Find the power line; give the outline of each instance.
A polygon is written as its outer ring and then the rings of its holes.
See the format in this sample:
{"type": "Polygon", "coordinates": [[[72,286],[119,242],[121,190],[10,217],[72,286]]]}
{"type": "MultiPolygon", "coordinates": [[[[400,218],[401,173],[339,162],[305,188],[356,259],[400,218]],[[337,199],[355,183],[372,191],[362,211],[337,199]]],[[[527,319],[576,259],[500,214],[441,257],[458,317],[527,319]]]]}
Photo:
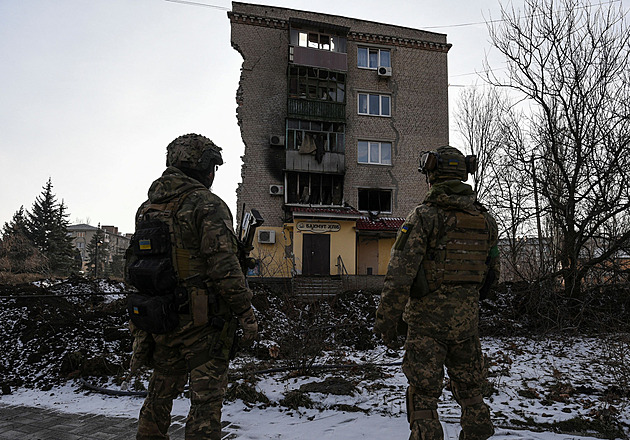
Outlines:
{"type": "Polygon", "coordinates": [[[205,7],[221,10],[226,11],[231,11],[231,8],[215,5],[190,1],[182,0],[166,0],[164,1],[187,5],[205,7]]]}
{"type": "MultiPolygon", "coordinates": [[[[455,24],[450,25],[432,26],[423,26],[422,29],[434,29],[453,28],[483,25],[505,21],[504,19],[495,19],[486,21],[455,24]]],[[[226,11],[231,11],[231,8],[227,7],[191,1],[185,0],[164,0],[168,2],[177,3],[185,5],[211,8],[226,11]]],[[[623,1],[621,0],[611,0],[606,2],[584,6],[583,8],[606,5],[623,1]]],[[[524,18],[530,18],[534,16],[528,16],[524,18]]]]}
{"type": "MultiPolygon", "coordinates": [[[[433,26],[428,27],[424,26],[420,29],[430,29],[451,28],[472,26],[479,25],[483,25],[492,23],[496,23],[506,21],[503,19],[496,19],[480,22],[475,22],[456,24],[451,25],[433,26]]],[[[614,3],[622,2],[620,0],[612,0],[605,2],[596,4],[586,5],[580,9],[585,9],[589,7],[608,5],[614,3]]],[[[525,18],[531,18],[540,15],[538,14],[522,17],[525,18]]],[[[562,12],[567,12],[567,10],[563,10],[562,12]]]]}

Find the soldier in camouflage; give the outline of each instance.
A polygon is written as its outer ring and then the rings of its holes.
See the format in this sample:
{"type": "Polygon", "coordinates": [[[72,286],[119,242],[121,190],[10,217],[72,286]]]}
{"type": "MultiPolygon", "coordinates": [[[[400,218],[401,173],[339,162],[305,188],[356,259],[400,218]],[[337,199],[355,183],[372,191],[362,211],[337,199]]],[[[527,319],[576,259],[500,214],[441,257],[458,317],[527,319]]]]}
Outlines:
{"type": "Polygon", "coordinates": [[[136,439],[169,439],[167,432],[170,425],[173,399],[183,392],[185,384],[189,382],[191,406],[185,429],[185,439],[221,439],[221,408],[226,389],[229,358],[238,321],[243,329],[242,343],[251,343],[257,335],[257,322],[251,306],[251,293],[247,287],[237,257],[237,242],[232,225],[232,215],[224,202],[209,190],[214,179],[216,169],[222,164],[221,151],[210,139],[196,134],[190,134],[176,138],[167,148],[167,167],[162,176],[152,183],[148,193],[149,199],[138,209],[136,225],[150,211],[169,216],[173,226],[177,277],[187,296],[185,303],[179,307],[179,323],[176,329],[167,334],[150,334],[131,325],[134,340],[131,366],[132,372],[145,365],[153,368],[147,397],[140,412],[136,439]]]}
{"type": "Polygon", "coordinates": [[[478,300],[499,279],[498,232],[496,222],[483,206],[476,201],[476,195],[471,187],[463,182],[476,168],[475,156],[463,156],[460,150],[447,146],[424,154],[421,159],[420,171],[426,174],[431,187],[424,201],[409,214],[399,231],[392,251],[374,329],[388,346],[397,347],[398,332],[407,326],[403,370],[409,382],[407,393],[407,409],[411,432],[410,440],[443,440],[443,433],[437,411],[437,403],[442,391],[445,365],[448,371],[451,391],[462,409],[460,440],[483,440],[492,436],[494,431],[489,412],[482,396],[482,385],[485,380],[483,360],[478,333],[478,300]]]}

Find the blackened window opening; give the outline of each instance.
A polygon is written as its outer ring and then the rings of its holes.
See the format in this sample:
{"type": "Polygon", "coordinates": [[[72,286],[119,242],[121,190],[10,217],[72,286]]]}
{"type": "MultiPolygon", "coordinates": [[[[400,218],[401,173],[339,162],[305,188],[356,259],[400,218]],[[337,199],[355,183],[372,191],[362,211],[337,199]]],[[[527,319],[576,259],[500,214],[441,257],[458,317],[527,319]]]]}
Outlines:
{"type": "Polygon", "coordinates": [[[392,204],[391,201],[392,194],[390,190],[366,189],[358,189],[358,209],[361,211],[368,211],[383,212],[390,213],[392,204]]]}
{"type": "Polygon", "coordinates": [[[287,199],[287,203],[293,204],[321,205],[326,206],[340,206],[343,202],[343,176],[339,175],[293,172],[287,172],[286,179],[287,199]]]}

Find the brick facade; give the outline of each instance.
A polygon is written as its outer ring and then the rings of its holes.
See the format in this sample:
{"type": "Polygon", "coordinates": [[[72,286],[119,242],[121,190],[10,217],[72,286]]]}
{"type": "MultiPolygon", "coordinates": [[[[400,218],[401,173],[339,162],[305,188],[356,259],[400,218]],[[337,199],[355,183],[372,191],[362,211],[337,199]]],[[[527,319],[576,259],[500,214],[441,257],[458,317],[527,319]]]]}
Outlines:
{"type": "Polygon", "coordinates": [[[357,188],[380,188],[393,190],[391,217],[403,217],[421,200],[426,188],[424,180],[417,170],[418,158],[421,151],[448,144],[447,54],[449,47],[445,35],[402,27],[331,15],[274,7],[233,2],[231,14],[232,45],[243,57],[240,85],[237,95],[239,123],[245,147],[242,171],[242,181],[238,189],[238,210],[244,202],[248,207],[257,207],[270,226],[281,226],[283,221],[283,197],[269,195],[269,184],[284,184],[285,150],[281,147],[269,147],[270,135],[284,135],[287,112],[287,73],[289,46],[289,19],[296,18],[349,28],[347,39],[346,129],[344,201],[354,207],[358,207],[357,188]],[[391,51],[392,77],[380,79],[375,71],[357,68],[357,46],[384,47],[391,51]],[[357,164],[357,143],[359,139],[392,141],[392,166],[357,164]],[[357,95],[359,91],[389,93],[392,98],[391,117],[357,115],[357,95]]]}
{"type": "MultiPolygon", "coordinates": [[[[288,154],[284,147],[270,145],[270,135],[289,137],[288,119],[291,99],[299,105],[325,106],[313,99],[291,98],[288,73],[292,66],[296,66],[294,56],[308,66],[339,72],[345,76],[345,117],[340,121],[345,127],[345,150],[341,175],[337,169],[331,173],[343,177],[343,200],[336,199],[335,205],[351,207],[362,211],[359,201],[359,190],[369,189],[391,191],[391,210],[378,213],[382,217],[403,217],[422,200],[427,188],[424,177],[417,171],[420,152],[448,144],[448,101],[447,54],[450,46],[446,41],[446,35],[409,28],[332,15],[268,6],[233,2],[230,13],[232,46],[242,55],[243,61],[237,99],[237,117],[245,147],[242,170],[242,182],[237,190],[239,219],[243,205],[258,209],[265,220],[265,227],[285,228],[293,219],[287,206],[288,196],[270,195],[269,185],[286,185],[295,162],[288,163],[288,154]],[[315,33],[329,33],[343,39],[345,50],[329,51],[297,46],[291,37],[293,27],[315,33]],[[358,163],[358,141],[367,141],[391,143],[391,164],[380,165],[358,163]],[[378,75],[375,69],[357,67],[358,48],[388,50],[391,60],[391,76],[378,75]],[[358,115],[358,93],[387,95],[391,101],[390,117],[358,115]]],[[[344,106],[334,101],[329,109],[338,110],[344,106]]]]}

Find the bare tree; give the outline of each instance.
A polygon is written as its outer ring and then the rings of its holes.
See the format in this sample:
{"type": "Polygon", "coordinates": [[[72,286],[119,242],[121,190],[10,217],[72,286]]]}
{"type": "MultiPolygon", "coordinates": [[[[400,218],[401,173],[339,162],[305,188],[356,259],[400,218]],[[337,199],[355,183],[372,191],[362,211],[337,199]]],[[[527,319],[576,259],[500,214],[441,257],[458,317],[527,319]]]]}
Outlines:
{"type": "Polygon", "coordinates": [[[500,95],[495,87],[480,87],[474,86],[464,90],[459,97],[455,114],[455,123],[463,139],[465,153],[473,154],[477,157],[478,169],[473,175],[473,187],[479,199],[485,202],[495,180],[489,177],[488,173],[500,147],[499,141],[501,126],[500,120],[505,102],[505,98],[500,95]]]}
{"type": "Polygon", "coordinates": [[[630,33],[622,9],[611,4],[591,5],[584,0],[525,0],[523,12],[502,8],[502,20],[489,24],[491,42],[507,60],[507,79],[501,79],[490,73],[488,79],[492,85],[508,87],[522,94],[530,106],[528,142],[531,158],[520,158],[534,163],[533,181],[539,193],[538,215],[548,220],[554,233],[553,241],[557,246],[558,275],[563,279],[565,292],[574,299],[580,299],[582,282],[591,269],[614,257],[621,247],[630,237],[629,226],[611,228],[610,224],[622,225],[621,217],[630,209],[630,155],[626,154],[630,143],[630,122],[628,104],[630,96],[629,68],[630,54],[630,33]],[[598,252],[589,252],[595,239],[598,245],[598,252]]]}
{"type": "Polygon", "coordinates": [[[536,234],[532,221],[534,217],[533,189],[531,171],[525,159],[529,153],[527,148],[526,135],[520,125],[522,114],[517,111],[505,94],[499,92],[497,87],[475,87],[462,91],[455,114],[455,122],[462,137],[465,151],[474,154],[478,157],[479,167],[478,172],[473,176],[474,184],[479,200],[483,202],[493,214],[498,223],[503,265],[502,275],[505,281],[528,280],[540,277],[542,268],[539,247],[530,237],[536,234]]]}

